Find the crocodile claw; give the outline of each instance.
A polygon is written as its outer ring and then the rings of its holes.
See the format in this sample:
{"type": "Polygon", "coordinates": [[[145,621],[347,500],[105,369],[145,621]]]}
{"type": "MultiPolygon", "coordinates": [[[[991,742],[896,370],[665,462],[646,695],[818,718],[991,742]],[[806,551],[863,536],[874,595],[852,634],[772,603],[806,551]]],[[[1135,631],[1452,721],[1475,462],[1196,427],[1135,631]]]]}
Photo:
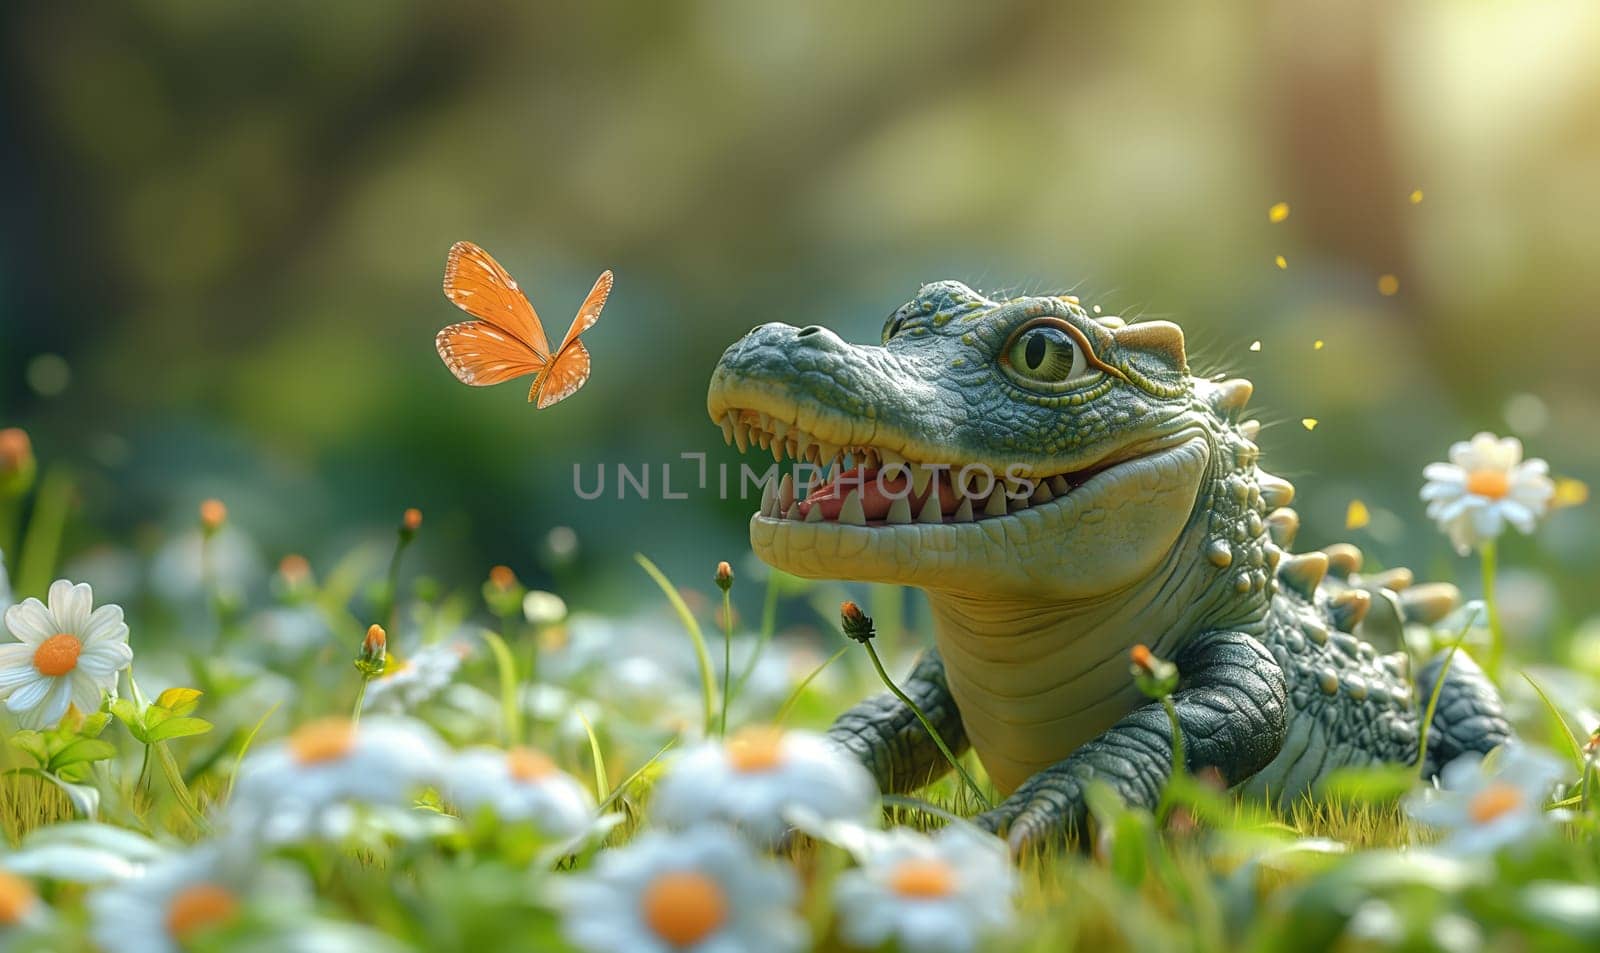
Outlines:
{"type": "Polygon", "coordinates": [[[1047,772],[1039,775],[1000,805],[973,818],[972,822],[981,828],[1004,837],[1014,858],[1020,858],[1030,853],[1077,843],[1081,845],[1087,809],[1081,786],[1075,778],[1059,776],[1047,772]]]}

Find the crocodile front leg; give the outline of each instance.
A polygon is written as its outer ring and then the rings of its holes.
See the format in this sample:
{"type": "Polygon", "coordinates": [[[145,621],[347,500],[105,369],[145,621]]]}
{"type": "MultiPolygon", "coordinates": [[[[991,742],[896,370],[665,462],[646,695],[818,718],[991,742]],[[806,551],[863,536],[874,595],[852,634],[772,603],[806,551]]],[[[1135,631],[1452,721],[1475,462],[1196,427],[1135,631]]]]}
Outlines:
{"type": "MultiPolygon", "coordinates": [[[[887,691],[859,703],[837,719],[826,735],[856,756],[873,774],[884,793],[903,793],[918,788],[950,770],[935,742],[909,707],[887,691]]],[[[926,650],[901,688],[920,708],[948,746],[959,756],[969,746],[959,713],[947,685],[943,664],[936,650],[926,650]]]]}
{"type": "MultiPolygon", "coordinates": [[[[1269,765],[1281,748],[1286,734],[1287,689],[1283,673],[1265,647],[1247,634],[1219,631],[1200,636],[1176,659],[1182,679],[1173,699],[1184,738],[1188,769],[1216,768],[1231,786],[1269,765]]],[[[980,825],[1007,836],[1014,855],[1055,841],[1074,840],[1082,844],[1087,813],[1084,792],[1091,779],[1108,783],[1128,805],[1154,809],[1171,772],[1172,752],[1170,723],[1161,703],[1153,702],[1138,709],[1061,762],[1034,775],[998,807],[975,818],[980,825]]]]}

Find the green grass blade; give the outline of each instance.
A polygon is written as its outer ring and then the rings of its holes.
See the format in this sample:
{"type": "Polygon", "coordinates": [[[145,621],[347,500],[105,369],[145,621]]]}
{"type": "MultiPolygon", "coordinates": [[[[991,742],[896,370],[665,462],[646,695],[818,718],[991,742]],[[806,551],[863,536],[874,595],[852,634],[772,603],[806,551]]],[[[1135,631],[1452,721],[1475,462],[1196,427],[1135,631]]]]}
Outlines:
{"type": "Polygon", "coordinates": [[[1582,774],[1586,766],[1582,743],[1573,731],[1561,712],[1541,685],[1524,670],[1522,676],[1538,695],[1554,722],[1559,725],[1567,740],[1577,770],[1582,774]]]}
{"type": "Polygon", "coordinates": [[[786,720],[792,709],[811,682],[825,669],[849,650],[849,645],[842,647],[812,670],[796,687],[791,693],[772,722],[776,725],[782,725],[786,720]]]}
{"type": "Polygon", "coordinates": [[[597,797],[604,796],[610,789],[605,763],[598,738],[590,721],[580,712],[575,712],[586,731],[592,759],[596,794],[597,797]]]}
{"type": "Polygon", "coordinates": [[[621,795],[639,779],[647,770],[669,751],[677,743],[675,739],[666,743],[649,759],[627,777],[601,801],[597,810],[602,813],[609,809],[621,795]]]}
{"type": "MultiPolygon", "coordinates": [[[[236,763],[242,763],[246,754],[252,746],[255,739],[268,720],[272,717],[281,706],[282,702],[277,702],[261,717],[245,738],[236,756],[236,763]]],[[[236,767],[229,778],[222,802],[225,805],[230,802],[238,772],[236,767]]]]}
{"type": "Polygon", "coordinates": [[[14,590],[17,600],[29,596],[44,598],[56,568],[62,539],[74,491],[74,483],[70,476],[61,468],[50,468],[40,484],[17,563],[14,590]]]}
{"type": "Polygon", "coordinates": [[[635,559],[660,588],[676,612],[692,641],[696,654],[702,686],[704,715],[704,731],[708,736],[711,732],[714,721],[716,686],[708,648],[702,630],[676,588],[654,563],[641,553],[635,553],[635,559]]]}
{"type": "Polygon", "coordinates": [[[485,631],[484,636],[494,656],[498,672],[502,711],[507,747],[519,744],[522,738],[522,715],[518,690],[518,678],[514,657],[505,640],[497,633],[485,631]]]}

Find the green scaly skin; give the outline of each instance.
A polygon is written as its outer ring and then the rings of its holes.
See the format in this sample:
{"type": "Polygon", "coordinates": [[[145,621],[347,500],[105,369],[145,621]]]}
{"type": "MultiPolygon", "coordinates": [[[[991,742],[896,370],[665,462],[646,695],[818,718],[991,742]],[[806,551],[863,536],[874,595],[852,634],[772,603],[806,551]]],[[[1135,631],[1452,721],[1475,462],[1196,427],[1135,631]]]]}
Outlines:
{"type": "MultiPolygon", "coordinates": [[[[1085,783],[1103,779],[1129,803],[1153,808],[1171,771],[1171,732],[1164,708],[1142,696],[1129,675],[1129,650],[1140,643],[1178,664],[1183,678],[1174,696],[1189,770],[1215,769],[1226,782],[1272,799],[1300,797],[1337,766],[1416,761],[1420,697],[1432,691],[1438,660],[1410,681],[1404,654],[1379,655],[1372,642],[1397,647],[1404,624],[1436,622],[1457,601],[1453,586],[1413,586],[1406,570],[1361,577],[1359,552],[1347,545],[1288,555],[1297,524],[1290,484],[1257,468],[1259,423],[1241,419],[1251,388],[1245,380],[1204,380],[1190,374],[1180,327],[1094,316],[1065,295],[993,301],[954,281],[928,285],[886,321],[882,346],[849,345],[824,328],[763,324],[726,350],[711,379],[707,410],[731,442],[822,467],[847,459],[861,467],[810,480],[804,473],[771,487],[751,523],[752,546],[768,564],[801,576],[903,584],[924,589],[933,611],[936,642],[903,685],[954,749],[973,748],[1006,801],[977,819],[1020,850],[1083,834],[1085,783]]],[[[909,791],[948,769],[925,729],[902,702],[884,694],[843,714],[829,734],[870,768],[885,791],[909,791]]],[[[1487,751],[1510,737],[1494,688],[1464,655],[1450,669],[1430,738],[1427,771],[1466,751],[1487,751]]]]}

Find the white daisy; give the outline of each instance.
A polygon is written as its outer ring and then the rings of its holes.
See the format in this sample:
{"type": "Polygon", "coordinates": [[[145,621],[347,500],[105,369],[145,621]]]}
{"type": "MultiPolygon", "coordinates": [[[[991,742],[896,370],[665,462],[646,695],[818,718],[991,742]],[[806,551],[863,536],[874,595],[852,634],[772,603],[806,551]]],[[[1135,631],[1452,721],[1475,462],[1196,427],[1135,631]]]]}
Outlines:
{"type": "Polygon", "coordinates": [[[531,823],[543,834],[555,840],[564,841],[580,836],[594,824],[597,807],[594,798],[577,780],[556,768],[554,762],[540,752],[518,747],[507,751],[485,747],[466,750],[456,756],[448,772],[446,789],[452,802],[468,813],[487,808],[501,821],[531,823]]]}
{"type": "Polygon", "coordinates": [[[1556,490],[1544,459],[1523,460],[1523,444],[1514,437],[1498,438],[1484,431],[1469,440],[1455,443],[1449,450],[1450,463],[1432,463],[1423,470],[1426,481],[1420,497],[1428,503],[1427,513],[1449,537],[1459,553],[1466,556],[1473,548],[1498,537],[1508,522],[1524,534],[1531,533],[1546,510],[1556,490]]]}
{"type": "Polygon", "coordinates": [[[591,872],[564,879],[557,888],[566,938],[574,945],[590,953],[737,953],[742,950],[781,953],[803,949],[808,941],[806,927],[794,910],[800,889],[791,867],[759,854],[730,831],[709,827],[679,834],[645,833],[623,847],[600,852],[591,872]]]}
{"type": "Polygon", "coordinates": [[[871,837],[861,859],[861,866],[841,873],[834,887],[836,919],[841,937],[854,946],[877,949],[894,940],[897,948],[928,953],[965,953],[979,948],[1013,926],[1016,877],[1003,841],[963,824],[955,824],[931,837],[902,828],[871,837]]]}
{"type": "Polygon", "coordinates": [[[1552,755],[1525,745],[1506,746],[1490,763],[1477,754],[1466,754],[1450,762],[1441,772],[1439,789],[1426,789],[1409,797],[1405,810],[1416,820],[1447,832],[1441,847],[1448,852],[1463,855],[1491,853],[1505,846],[1532,841],[1551,821],[1543,806],[1554,785],[1568,775],[1566,764],[1552,755]]]}
{"type": "Polygon", "coordinates": [[[275,916],[286,920],[303,918],[308,896],[303,880],[282,865],[261,866],[253,857],[229,857],[212,845],[174,854],[150,867],[143,875],[94,892],[88,898],[91,934],[101,948],[126,953],[178,953],[199,937],[227,928],[242,920],[247,906],[267,920],[275,916]]]}
{"type": "Polygon", "coordinates": [[[5,611],[5,625],[17,643],[0,644],[0,696],[25,728],[48,728],[58,724],[72,703],[85,713],[100,709],[103,692],[114,690],[118,674],[133,659],[121,607],[109,604],[94,609],[91,586],[58,580],[49,588],[48,606],[31,597],[5,611]]]}
{"type": "Polygon", "coordinates": [[[729,823],[760,842],[775,843],[792,826],[790,813],[797,810],[824,821],[847,820],[875,825],[879,810],[879,794],[874,780],[861,764],[820,735],[804,732],[784,732],[768,726],[745,729],[724,742],[705,742],[673,758],[663,779],[656,785],[651,804],[651,817],[668,827],[684,827],[706,822],[729,823]]]}
{"type": "Polygon", "coordinates": [[[412,710],[433,697],[450,684],[469,648],[463,643],[426,645],[408,657],[391,659],[385,672],[368,683],[362,709],[397,714],[412,710]]]}
{"type": "Polygon", "coordinates": [[[249,757],[241,764],[227,818],[230,828],[240,835],[256,837],[267,843],[282,843],[317,837],[341,837],[352,819],[346,805],[406,806],[420,787],[437,782],[443,775],[447,754],[444,746],[429,727],[408,719],[374,716],[356,726],[343,718],[312,722],[249,757]]]}

